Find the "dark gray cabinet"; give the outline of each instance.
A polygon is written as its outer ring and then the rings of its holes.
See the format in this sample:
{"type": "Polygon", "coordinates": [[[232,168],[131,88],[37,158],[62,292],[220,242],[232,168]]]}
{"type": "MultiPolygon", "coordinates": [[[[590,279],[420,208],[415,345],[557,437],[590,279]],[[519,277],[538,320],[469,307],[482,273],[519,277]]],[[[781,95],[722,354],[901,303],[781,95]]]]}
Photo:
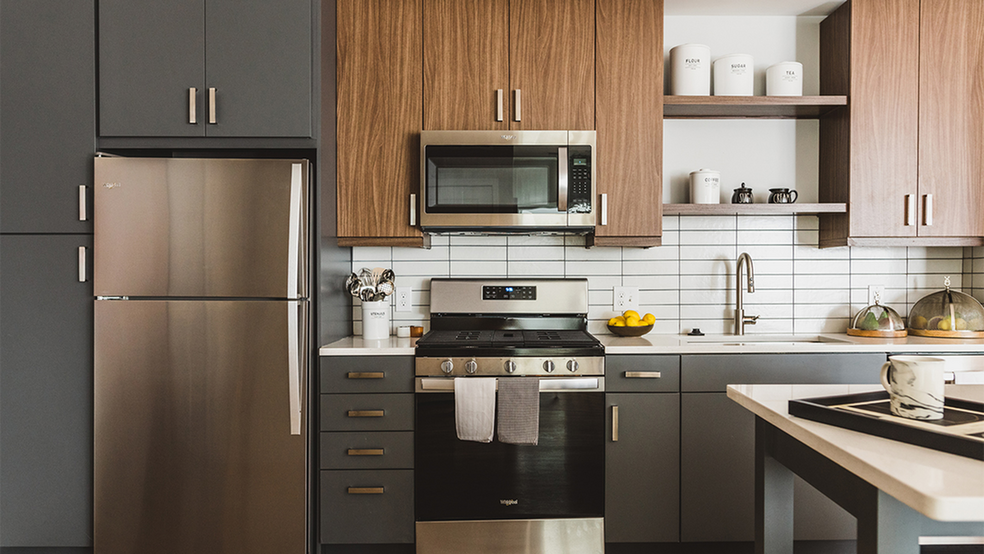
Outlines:
{"type": "MultiPolygon", "coordinates": [[[[726,397],[727,384],[872,384],[878,382],[881,364],[886,360],[886,353],[868,354],[802,354],[684,355],[681,359],[681,540],[685,542],[754,541],[754,415],[726,397]]],[[[853,538],[854,522],[852,517],[814,489],[797,478],[795,494],[796,509],[795,536],[796,540],[841,540],[853,538]]]]}
{"type": "Polygon", "coordinates": [[[95,145],[95,16],[92,0],[3,0],[0,8],[0,128],[0,233],[92,233],[91,221],[80,221],[80,186],[87,186],[85,194],[91,197],[92,161],[95,145]]]}
{"type": "Polygon", "coordinates": [[[609,432],[606,442],[606,478],[605,531],[607,543],[634,543],[677,542],[679,538],[679,427],[680,421],[679,356],[627,356],[608,356],[606,363],[606,414],[609,432]]]}
{"type": "Polygon", "coordinates": [[[92,486],[93,340],[92,335],[93,303],[91,282],[79,282],[78,247],[91,248],[91,235],[0,235],[0,255],[3,271],[0,283],[0,471],[0,547],[26,546],[83,547],[91,545],[92,521],[92,486]]]}
{"type": "Polygon", "coordinates": [[[109,137],[310,137],[312,133],[312,0],[176,0],[162,3],[149,0],[100,0],[99,5],[99,136],[109,137]]]}
{"type": "Polygon", "coordinates": [[[345,545],[364,545],[366,549],[375,545],[411,545],[414,541],[414,493],[413,489],[414,439],[414,360],[412,356],[330,356],[321,358],[319,375],[320,405],[320,449],[319,453],[320,541],[330,551],[345,545]]]}

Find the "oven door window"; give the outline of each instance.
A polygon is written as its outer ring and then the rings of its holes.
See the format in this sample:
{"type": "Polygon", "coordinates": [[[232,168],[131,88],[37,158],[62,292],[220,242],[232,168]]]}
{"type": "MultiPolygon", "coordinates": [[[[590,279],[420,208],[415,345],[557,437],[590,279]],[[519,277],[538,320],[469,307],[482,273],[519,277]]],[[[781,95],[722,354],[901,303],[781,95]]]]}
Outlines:
{"type": "Polygon", "coordinates": [[[428,213],[521,213],[552,214],[561,213],[558,209],[558,146],[426,146],[426,199],[428,213]]]}
{"type": "Polygon", "coordinates": [[[456,439],[454,393],[425,393],[416,395],[415,456],[415,507],[417,521],[591,517],[602,517],[604,510],[604,485],[605,423],[604,392],[540,392],[539,440],[537,446],[521,446],[502,443],[496,438],[488,444],[456,439]]]}

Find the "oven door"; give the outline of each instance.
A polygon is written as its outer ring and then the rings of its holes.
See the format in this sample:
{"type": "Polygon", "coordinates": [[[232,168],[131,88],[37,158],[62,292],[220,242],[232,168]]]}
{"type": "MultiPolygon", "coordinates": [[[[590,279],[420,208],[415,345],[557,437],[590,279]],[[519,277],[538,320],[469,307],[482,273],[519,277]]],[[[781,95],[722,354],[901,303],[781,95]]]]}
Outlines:
{"type": "Polygon", "coordinates": [[[484,443],[458,440],[455,428],[455,405],[453,392],[429,392],[418,383],[416,398],[415,452],[415,512],[417,521],[488,520],[525,520],[559,518],[602,518],[604,513],[605,453],[605,404],[603,378],[541,379],[538,445],[522,446],[498,442],[484,443]],[[576,387],[592,383],[596,388],[549,390],[546,381],[567,382],[576,387]]]}

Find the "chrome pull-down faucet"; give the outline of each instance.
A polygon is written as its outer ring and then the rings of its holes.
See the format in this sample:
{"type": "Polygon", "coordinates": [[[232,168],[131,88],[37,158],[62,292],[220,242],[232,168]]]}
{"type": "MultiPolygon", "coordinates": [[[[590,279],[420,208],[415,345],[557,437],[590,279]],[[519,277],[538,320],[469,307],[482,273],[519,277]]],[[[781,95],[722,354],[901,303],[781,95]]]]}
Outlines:
{"type": "Polygon", "coordinates": [[[747,265],[747,291],[754,294],[754,273],[752,261],[750,255],[746,253],[741,253],[737,259],[736,274],[736,308],[734,317],[735,327],[735,335],[743,336],[745,325],[751,325],[755,324],[759,316],[745,316],[743,308],[743,296],[741,275],[743,262],[747,265]]]}

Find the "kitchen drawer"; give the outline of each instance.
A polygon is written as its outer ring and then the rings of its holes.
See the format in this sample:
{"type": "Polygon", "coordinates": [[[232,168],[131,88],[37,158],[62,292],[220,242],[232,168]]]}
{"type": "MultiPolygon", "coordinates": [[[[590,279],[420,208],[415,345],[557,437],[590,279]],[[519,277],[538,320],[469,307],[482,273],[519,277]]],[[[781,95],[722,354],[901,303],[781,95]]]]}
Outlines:
{"type": "Polygon", "coordinates": [[[320,358],[320,393],[329,393],[414,392],[414,358],[410,356],[331,356],[320,358]]]}
{"type": "Polygon", "coordinates": [[[320,494],[321,506],[321,540],[323,544],[414,543],[414,521],[413,470],[333,470],[321,472],[320,494]]]}
{"type": "Polygon", "coordinates": [[[413,432],[406,431],[396,432],[326,432],[320,434],[320,469],[413,469],[414,445],[413,432]]]}
{"type": "Polygon", "coordinates": [[[321,431],[412,431],[414,422],[414,394],[330,394],[320,396],[321,431]]]}
{"type": "Polygon", "coordinates": [[[878,384],[881,365],[887,360],[887,353],[814,354],[751,354],[729,355],[683,355],[681,361],[681,387],[684,392],[724,392],[728,384],[878,384]]]}
{"type": "Polygon", "coordinates": [[[679,388],[680,356],[676,355],[608,355],[606,359],[606,392],[678,392],[679,388]]]}

